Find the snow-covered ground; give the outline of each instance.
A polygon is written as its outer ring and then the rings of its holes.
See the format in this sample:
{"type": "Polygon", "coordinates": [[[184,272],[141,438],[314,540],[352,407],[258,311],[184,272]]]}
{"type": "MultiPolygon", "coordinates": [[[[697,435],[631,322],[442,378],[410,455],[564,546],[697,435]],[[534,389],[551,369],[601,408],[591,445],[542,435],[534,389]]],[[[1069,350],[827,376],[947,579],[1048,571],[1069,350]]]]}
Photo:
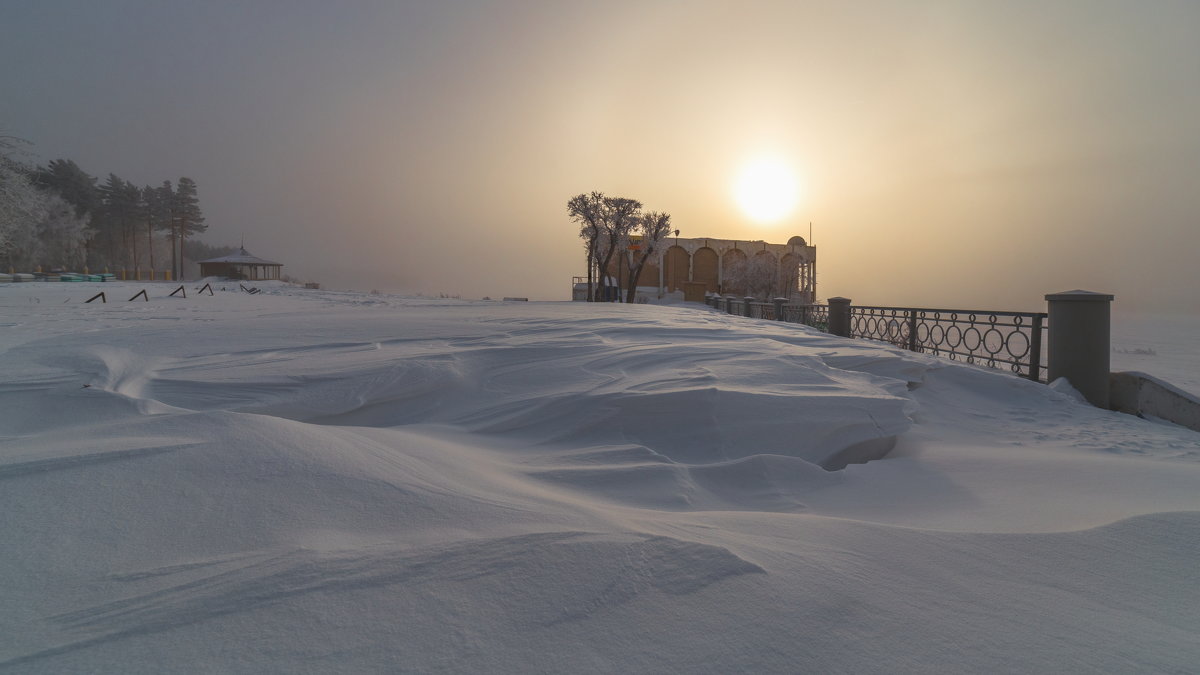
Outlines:
{"type": "Polygon", "coordinates": [[[1161,378],[1195,395],[1200,396],[1200,317],[1183,315],[1117,314],[1112,319],[1112,349],[1111,363],[1113,371],[1139,371],[1161,378]]]}
{"type": "Polygon", "coordinates": [[[867,342],[836,339],[800,326],[731,317],[702,308],[413,299],[271,286],[259,296],[233,292],[168,299],[169,286],[151,286],[150,302],[126,302],[143,284],[6,284],[0,291],[0,668],[12,672],[686,672],[691,673],[1196,672],[1200,657],[1200,433],[1089,407],[1066,390],[867,342]],[[886,458],[831,471],[848,460],[879,456],[886,458]],[[102,289],[111,302],[81,304],[102,289]]]}

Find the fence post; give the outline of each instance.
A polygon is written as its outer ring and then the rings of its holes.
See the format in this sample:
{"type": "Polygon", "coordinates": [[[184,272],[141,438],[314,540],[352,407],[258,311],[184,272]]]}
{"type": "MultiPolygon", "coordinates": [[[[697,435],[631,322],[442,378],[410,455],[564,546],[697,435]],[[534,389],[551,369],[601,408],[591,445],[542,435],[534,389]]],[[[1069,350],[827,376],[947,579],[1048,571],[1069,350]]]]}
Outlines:
{"type": "Polygon", "coordinates": [[[1028,378],[1036,382],[1040,381],[1041,354],[1042,342],[1043,316],[1038,314],[1033,317],[1030,338],[1030,361],[1028,378]]]}
{"type": "Polygon", "coordinates": [[[828,299],[829,312],[828,321],[828,332],[834,335],[845,337],[851,337],[851,324],[850,315],[851,299],[842,297],[832,297],[828,299]]]}
{"type": "Polygon", "coordinates": [[[732,296],[726,296],[724,299],[724,307],[727,314],[733,314],[732,303],[732,296]]]}
{"type": "Polygon", "coordinates": [[[1045,295],[1048,306],[1048,382],[1064,377],[1093,405],[1107,409],[1109,405],[1110,333],[1110,309],[1114,295],[1080,290],[1045,295]]]}
{"type": "Polygon", "coordinates": [[[909,334],[906,347],[909,351],[918,352],[918,320],[917,316],[918,312],[916,308],[907,310],[908,316],[908,328],[909,334]]]}
{"type": "Polygon", "coordinates": [[[787,301],[787,298],[779,297],[773,298],[775,316],[775,320],[780,321],[784,321],[784,305],[787,301]]]}
{"type": "Polygon", "coordinates": [[[751,317],[751,311],[752,309],[751,304],[755,299],[751,296],[744,296],[744,302],[743,315],[746,317],[751,317]]]}

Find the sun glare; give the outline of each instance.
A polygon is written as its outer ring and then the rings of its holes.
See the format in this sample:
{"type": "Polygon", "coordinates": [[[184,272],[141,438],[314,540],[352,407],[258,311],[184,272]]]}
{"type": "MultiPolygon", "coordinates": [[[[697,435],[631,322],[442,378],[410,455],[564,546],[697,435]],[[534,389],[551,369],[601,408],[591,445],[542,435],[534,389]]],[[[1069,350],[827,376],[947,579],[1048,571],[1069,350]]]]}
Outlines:
{"type": "Polygon", "coordinates": [[[744,164],[738,172],[734,186],[734,196],[741,209],[748,217],[757,222],[766,223],[776,222],[789,215],[795,209],[800,197],[800,188],[798,176],[787,163],[777,158],[769,157],[758,157],[744,164]]]}

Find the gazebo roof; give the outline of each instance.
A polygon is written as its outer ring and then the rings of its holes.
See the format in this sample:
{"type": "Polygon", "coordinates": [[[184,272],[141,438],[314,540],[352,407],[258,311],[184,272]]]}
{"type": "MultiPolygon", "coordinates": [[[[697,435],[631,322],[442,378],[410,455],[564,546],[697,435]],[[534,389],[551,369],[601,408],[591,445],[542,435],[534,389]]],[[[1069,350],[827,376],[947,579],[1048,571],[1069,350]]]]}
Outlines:
{"type": "Polygon", "coordinates": [[[222,264],[262,265],[277,266],[282,266],[281,263],[274,262],[259,258],[251,254],[242,246],[238,252],[228,255],[201,261],[197,261],[201,264],[212,263],[222,264]]]}

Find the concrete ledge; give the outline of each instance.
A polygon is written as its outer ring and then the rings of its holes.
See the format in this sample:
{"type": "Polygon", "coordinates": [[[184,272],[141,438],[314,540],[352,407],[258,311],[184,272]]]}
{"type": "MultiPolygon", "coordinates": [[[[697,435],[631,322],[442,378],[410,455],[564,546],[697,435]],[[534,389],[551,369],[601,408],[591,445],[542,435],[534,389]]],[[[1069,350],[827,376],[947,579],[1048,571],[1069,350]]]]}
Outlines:
{"type": "Polygon", "coordinates": [[[1162,380],[1140,372],[1119,372],[1110,374],[1110,407],[1114,410],[1134,415],[1155,417],[1172,422],[1196,431],[1200,431],[1200,399],[1162,380]]]}

